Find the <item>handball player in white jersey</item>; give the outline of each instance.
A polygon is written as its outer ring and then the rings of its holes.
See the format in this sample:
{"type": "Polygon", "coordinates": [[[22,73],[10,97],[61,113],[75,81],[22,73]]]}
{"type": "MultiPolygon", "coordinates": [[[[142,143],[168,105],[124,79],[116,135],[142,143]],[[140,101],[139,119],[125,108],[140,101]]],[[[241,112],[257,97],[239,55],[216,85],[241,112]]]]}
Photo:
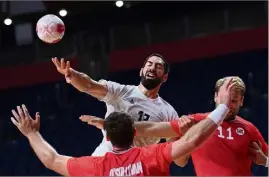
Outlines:
{"type": "MultiPolygon", "coordinates": [[[[125,85],[110,81],[100,80],[98,83],[85,74],[72,69],[69,61],[65,62],[63,58],[60,61],[56,58],[51,58],[58,71],[62,74],[65,75],[66,81],[82,92],[84,92],[106,103],[107,108],[106,117],[111,113],[115,111],[122,111],[128,114],[137,121],[152,121],[156,122],[178,120],[178,115],[174,108],[170,104],[160,97],[158,93],[161,86],[167,80],[169,71],[169,65],[160,54],[153,54],[147,57],[140,71],[141,80],[139,86],[129,85],[125,85]]],[[[105,132],[102,130],[104,137],[101,143],[91,156],[103,156],[107,152],[112,151],[112,144],[105,137],[105,132]]],[[[144,138],[146,137],[136,137],[134,141],[134,146],[144,146],[158,143],[161,139],[152,137],[144,138]]]]}

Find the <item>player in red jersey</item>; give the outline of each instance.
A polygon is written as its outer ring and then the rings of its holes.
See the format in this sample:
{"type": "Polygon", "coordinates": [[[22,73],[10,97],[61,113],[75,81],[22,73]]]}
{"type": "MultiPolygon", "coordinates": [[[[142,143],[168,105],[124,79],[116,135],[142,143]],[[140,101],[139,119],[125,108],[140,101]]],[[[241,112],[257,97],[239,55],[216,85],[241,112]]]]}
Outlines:
{"type": "MultiPolygon", "coordinates": [[[[87,156],[76,158],[58,154],[42,137],[39,132],[40,122],[40,118],[39,113],[36,113],[36,118],[35,120],[31,118],[25,105],[22,105],[22,108],[18,106],[16,111],[12,110],[14,117],[10,119],[16,127],[27,137],[34,151],[43,164],[48,168],[62,175],[69,176],[155,176],[159,175],[165,176],[169,175],[169,167],[173,160],[177,159],[190,153],[204,142],[217,128],[222,122],[225,116],[229,111],[228,105],[230,104],[231,89],[234,85],[231,78],[220,88],[220,104],[213,112],[209,114],[207,118],[201,121],[189,129],[178,141],[152,145],[145,147],[132,147],[135,134],[134,120],[128,114],[121,112],[115,112],[110,114],[104,122],[104,128],[107,138],[113,145],[113,152],[108,152],[102,157],[87,156]]],[[[171,124],[176,130],[178,127],[177,120],[170,123],[166,122],[171,128],[171,124]]]]}
{"type": "MultiPolygon", "coordinates": [[[[251,170],[252,160],[255,160],[255,153],[249,153],[249,151],[253,151],[252,145],[253,146],[252,142],[258,142],[258,143],[265,156],[268,156],[268,146],[258,129],[251,123],[249,121],[245,120],[237,115],[240,108],[243,104],[245,89],[245,85],[243,81],[238,77],[233,77],[236,82],[236,89],[232,93],[232,98],[230,106],[229,104],[230,111],[225,120],[218,128],[212,137],[201,147],[195,151],[190,154],[192,158],[196,173],[199,176],[239,176],[251,176],[252,174],[251,170]]],[[[228,78],[222,78],[216,82],[215,91],[215,100],[217,106],[218,104],[218,93],[219,89],[224,82],[228,78]]],[[[206,113],[202,114],[197,114],[189,115],[189,117],[192,117],[197,121],[203,120],[210,113],[206,113]]],[[[264,165],[266,164],[264,160],[264,165]]]]}
{"type": "MultiPolygon", "coordinates": [[[[243,103],[245,88],[244,82],[238,77],[232,77],[236,84],[234,89],[231,94],[231,102],[229,105],[230,111],[225,120],[217,129],[214,133],[202,146],[186,156],[176,160],[178,164],[185,165],[190,155],[191,155],[197,176],[248,176],[252,175],[251,170],[252,161],[260,165],[268,166],[268,146],[258,129],[251,123],[236,115],[243,103]]],[[[175,126],[173,132],[171,127],[165,124],[157,124],[153,123],[149,124],[141,123],[136,123],[135,125],[137,129],[138,135],[143,136],[166,137],[175,136],[175,130],[180,137],[187,130],[179,129],[175,126]]],[[[191,120],[194,119],[198,122],[206,118],[209,113],[200,113],[181,117],[178,122],[182,126],[188,124],[192,126],[191,120]]],[[[219,90],[227,78],[227,77],[217,81],[216,86],[215,101],[217,106],[219,103],[219,90]]],[[[88,122],[90,120],[87,116],[83,116],[82,119],[87,122],[92,125],[98,125],[101,129],[102,119],[94,118],[90,121],[98,121],[96,122],[88,122]]]]}
{"type": "MultiPolygon", "coordinates": [[[[241,78],[237,77],[233,77],[233,79],[236,83],[235,88],[231,94],[231,102],[229,106],[230,110],[224,121],[217,129],[211,137],[199,148],[190,154],[193,162],[196,173],[199,176],[251,176],[252,174],[251,169],[252,161],[259,165],[268,166],[268,146],[258,129],[253,124],[248,121],[243,119],[237,115],[240,108],[243,104],[245,89],[245,85],[241,78]]],[[[217,80],[215,87],[215,99],[216,107],[219,103],[219,90],[220,88],[228,77],[217,80]]],[[[186,119],[194,119],[198,122],[206,118],[209,113],[200,113],[186,116],[182,116],[186,119]]],[[[177,160],[177,164],[186,164],[189,156],[185,156],[177,160]]],[[[153,131],[150,133],[153,134],[157,132],[153,131]]]]}

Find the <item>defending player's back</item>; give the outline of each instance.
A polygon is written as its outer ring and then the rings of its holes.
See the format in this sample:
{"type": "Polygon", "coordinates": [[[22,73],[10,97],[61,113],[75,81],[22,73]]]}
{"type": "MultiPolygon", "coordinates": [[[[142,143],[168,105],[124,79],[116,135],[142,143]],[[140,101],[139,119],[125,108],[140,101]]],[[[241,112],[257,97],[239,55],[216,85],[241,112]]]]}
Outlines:
{"type": "Polygon", "coordinates": [[[108,152],[105,156],[101,157],[92,157],[92,156],[77,158],[71,158],[68,162],[68,171],[71,176],[83,176],[87,175],[98,176],[149,176],[149,175],[153,176],[158,175],[165,176],[169,176],[169,167],[172,161],[171,154],[171,143],[163,143],[165,144],[152,145],[146,148],[144,147],[135,147],[125,151],[120,151],[108,152]]]}

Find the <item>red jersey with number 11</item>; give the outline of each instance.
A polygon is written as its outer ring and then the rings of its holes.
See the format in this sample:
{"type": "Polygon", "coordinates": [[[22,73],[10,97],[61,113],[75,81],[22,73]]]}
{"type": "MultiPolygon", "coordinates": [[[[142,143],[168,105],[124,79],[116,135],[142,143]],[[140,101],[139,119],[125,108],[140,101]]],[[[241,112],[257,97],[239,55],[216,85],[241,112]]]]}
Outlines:
{"type": "MultiPolygon", "coordinates": [[[[251,123],[237,116],[235,120],[229,122],[225,121],[221,124],[211,137],[200,147],[191,154],[196,173],[199,176],[252,176],[251,167],[252,161],[248,159],[248,147],[251,141],[261,141],[263,151],[267,156],[268,152],[268,146],[258,129],[251,123]]],[[[208,113],[204,114],[196,114],[192,115],[195,120],[199,121],[207,117],[208,113]]]]}

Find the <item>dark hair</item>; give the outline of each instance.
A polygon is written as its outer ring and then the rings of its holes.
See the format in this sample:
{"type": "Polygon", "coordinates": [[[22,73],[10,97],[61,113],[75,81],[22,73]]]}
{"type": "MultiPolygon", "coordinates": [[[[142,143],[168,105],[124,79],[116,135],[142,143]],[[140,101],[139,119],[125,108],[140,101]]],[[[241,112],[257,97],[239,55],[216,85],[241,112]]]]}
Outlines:
{"type": "Polygon", "coordinates": [[[115,146],[121,148],[126,148],[130,147],[133,143],[135,133],[134,122],[134,121],[131,116],[126,113],[122,112],[113,112],[105,119],[104,124],[104,129],[106,132],[107,136],[110,140],[113,146],[115,146]]]}
{"type": "Polygon", "coordinates": [[[164,73],[167,74],[169,73],[170,69],[169,63],[166,61],[162,55],[155,53],[154,53],[150,55],[145,59],[143,66],[144,67],[150,57],[154,56],[158,57],[162,59],[164,63],[164,73]]]}

